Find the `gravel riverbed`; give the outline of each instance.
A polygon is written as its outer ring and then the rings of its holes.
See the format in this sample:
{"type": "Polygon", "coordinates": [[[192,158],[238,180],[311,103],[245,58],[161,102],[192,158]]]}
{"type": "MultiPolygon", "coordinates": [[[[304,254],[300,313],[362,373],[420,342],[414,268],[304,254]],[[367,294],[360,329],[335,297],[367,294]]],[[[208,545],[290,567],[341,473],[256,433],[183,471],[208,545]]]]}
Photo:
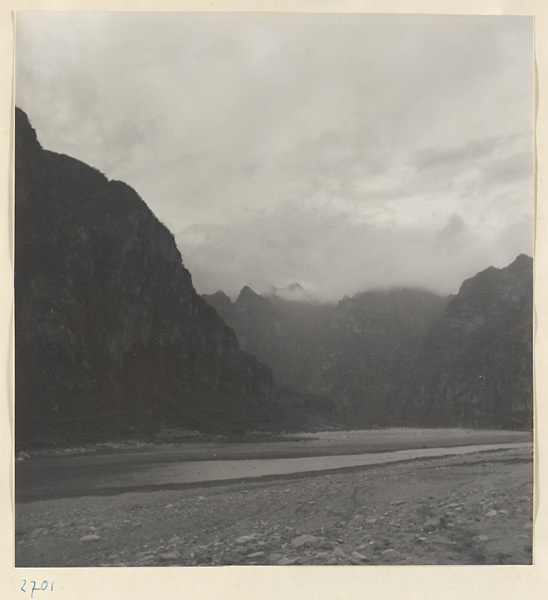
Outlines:
{"type": "Polygon", "coordinates": [[[24,502],[16,505],[16,566],[52,567],[93,566],[349,565],[492,564],[530,564],[532,559],[532,478],[533,466],[531,449],[520,448],[392,464],[337,473],[315,474],[271,481],[253,481],[183,489],[24,502]]]}

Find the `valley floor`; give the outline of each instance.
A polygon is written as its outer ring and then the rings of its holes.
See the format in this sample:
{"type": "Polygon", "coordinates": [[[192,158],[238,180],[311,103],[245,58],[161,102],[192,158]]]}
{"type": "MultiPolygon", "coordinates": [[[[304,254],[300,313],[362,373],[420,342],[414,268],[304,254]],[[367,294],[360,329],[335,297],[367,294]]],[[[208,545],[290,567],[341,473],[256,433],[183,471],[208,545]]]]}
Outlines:
{"type": "Polygon", "coordinates": [[[530,564],[532,559],[532,520],[533,468],[531,447],[525,447],[398,463],[340,472],[309,475],[271,481],[259,480],[174,490],[123,493],[118,495],[36,500],[16,504],[16,566],[160,566],[237,565],[530,564]]]}

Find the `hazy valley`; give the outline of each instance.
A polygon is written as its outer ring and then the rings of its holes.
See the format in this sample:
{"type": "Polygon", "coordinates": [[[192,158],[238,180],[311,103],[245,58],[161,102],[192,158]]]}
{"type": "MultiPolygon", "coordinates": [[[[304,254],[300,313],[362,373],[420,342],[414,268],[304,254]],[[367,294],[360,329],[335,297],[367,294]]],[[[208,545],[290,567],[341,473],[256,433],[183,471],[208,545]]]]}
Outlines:
{"type": "Polygon", "coordinates": [[[16,390],[17,506],[16,561],[19,566],[288,564],[490,564],[531,562],[532,502],[532,259],[522,254],[504,269],[488,268],[464,281],[457,295],[444,297],[419,288],[368,290],[328,305],[316,302],[297,283],[261,296],[246,285],[234,302],[224,292],[199,296],[172,235],[134,190],[75,159],[42,149],[25,113],[16,110],[16,390]]]}
{"type": "Polygon", "coordinates": [[[278,383],[322,396],[334,403],[336,413],[347,425],[362,426],[412,425],[511,428],[530,428],[532,415],[532,259],[522,254],[507,269],[490,268],[465,281],[457,295],[447,298],[422,290],[405,288],[365,292],[331,305],[318,303],[306,298],[287,299],[287,294],[258,295],[245,286],[234,303],[221,291],[203,297],[235,331],[242,346],[271,368],[278,383]]]}

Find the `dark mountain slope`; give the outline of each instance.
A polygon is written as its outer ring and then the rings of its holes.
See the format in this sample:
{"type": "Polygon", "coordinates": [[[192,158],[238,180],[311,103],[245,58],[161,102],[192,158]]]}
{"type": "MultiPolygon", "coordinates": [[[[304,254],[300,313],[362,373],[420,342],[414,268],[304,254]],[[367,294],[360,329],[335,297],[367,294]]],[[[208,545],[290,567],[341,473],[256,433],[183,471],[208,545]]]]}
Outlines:
{"type": "Polygon", "coordinates": [[[253,354],[272,369],[278,382],[296,389],[307,390],[315,368],[319,361],[322,342],[326,324],[334,306],[285,299],[276,295],[262,296],[245,286],[234,303],[222,292],[203,296],[217,311],[235,331],[243,348],[253,354]]]}
{"type": "Polygon", "coordinates": [[[384,369],[392,354],[402,343],[428,326],[441,315],[447,303],[447,299],[425,290],[404,288],[368,291],[340,301],[331,314],[324,337],[322,357],[316,368],[313,389],[337,398],[340,409],[352,420],[367,396],[380,371],[384,369]]]}
{"type": "Polygon", "coordinates": [[[223,319],[227,323],[231,315],[232,309],[232,302],[229,296],[227,296],[223,291],[218,291],[213,294],[203,294],[202,297],[210,306],[212,306],[223,319]]]}
{"type": "MultiPolygon", "coordinates": [[[[420,331],[441,315],[446,304],[446,299],[426,291],[406,288],[366,292],[340,301],[337,305],[289,300],[274,293],[269,296],[258,295],[246,285],[233,305],[222,291],[205,297],[235,330],[242,346],[271,367],[278,381],[293,388],[333,399],[340,414],[345,416],[351,426],[356,410],[381,368],[385,368],[387,360],[395,348],[414,334],[420,331]]],[[[299,285],[300,296],[306,295],[299,285]]],[[[292,290],[298,285],[293,283],[292,290]]]]}
{"type": "Polygon", "coordinates": [[[245,286],[233,306],[232,314],[227,322],[234,328],[243,347],[272,368],[276,378],[280,383],[304,390],[310,390],[309,383],[313,375],[313,371],[319,359],[319,354],[326,316],[332,307],[306,302],[287,300],[273,296],[269,297],[259,296],[245,286]]]}
{"type": "Polygon", "coordinates": [[[235,334],[194,290],[189,272],[185,269],[171,233],[155,217],[135,191],[123,183],[107,180],[101,173],[72,158],[42,150],[24,112],[16,110],[16,427],[18,446],[48,440],[59,443],[74,439],[107,437],[154,426],[162,422],[202,428],[273,426],[277,417],[271,371],[252,356],[240,350],[235,334]]]}
{"type": "Polygon", "coordinates": [[[406,342],[392,358],[388,367],[380,375],[376,389],[370,393],[362,410],[363,422],[372,421],[394,424],[453,425],[472,427],[531,428],[533,395],[532,382],[532,366],[533,266],[531,257],[521,255],[510,265],[503,269],[489,268],[464,282],[458,294],[451,299],[443,316],[422,333],[406,342]]]}
{"type": "Polygon", "coordinates": [[[532,259],[523,255],[505,269],[489,268],[464,282],[458,294],[448,300],[422,290],[398,289],[366,292],[341,301],[335,306],[319,306],[307,301],[291,301],[275,296],[260,296],[245,287],[234,305],[222,292],[209,298],[235,330],[243,346],[271,367],[279,380],[291,388],[334,400],[339,416],[350,426],[393,425],[486,427],[491,428],[530,428],[532,413],[532,259]]]}

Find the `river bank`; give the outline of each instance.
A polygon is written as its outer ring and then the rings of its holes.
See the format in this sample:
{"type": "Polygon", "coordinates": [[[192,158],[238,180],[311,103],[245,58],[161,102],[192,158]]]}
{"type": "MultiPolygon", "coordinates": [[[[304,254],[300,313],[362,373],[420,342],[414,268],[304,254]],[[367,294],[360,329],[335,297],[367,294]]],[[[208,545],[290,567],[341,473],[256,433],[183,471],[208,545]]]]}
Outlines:
{"type": "Polygon", "coordinates": [[[16,566],[114,566],[283,565],[476,564],[530,564],[532,553],[532,518],[533,468],[531,450],[524,447],[376,466],[370,468],[271,481],[251,481],[185,489],[126,493],[113,496],[69,498],[18,503],[16,507],[16,566]]]}

